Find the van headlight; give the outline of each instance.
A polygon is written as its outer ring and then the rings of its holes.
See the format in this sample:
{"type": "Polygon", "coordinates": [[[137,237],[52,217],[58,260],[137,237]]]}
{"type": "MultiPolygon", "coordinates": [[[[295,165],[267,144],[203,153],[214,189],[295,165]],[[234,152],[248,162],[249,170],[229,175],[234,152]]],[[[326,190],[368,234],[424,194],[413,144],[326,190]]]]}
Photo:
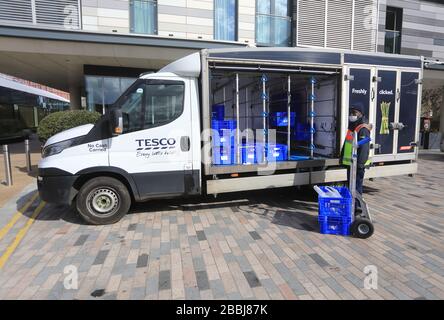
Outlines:
{"type": "Polygon", "coordinates": [[[42,158],[45,158],[60,153],[67,148],[81,144],[82,140],[83,140],[84,136],[80,136],[82,137],[78,137],[58,142],[47,146],[43,149],[42,154],[42,158]]]}

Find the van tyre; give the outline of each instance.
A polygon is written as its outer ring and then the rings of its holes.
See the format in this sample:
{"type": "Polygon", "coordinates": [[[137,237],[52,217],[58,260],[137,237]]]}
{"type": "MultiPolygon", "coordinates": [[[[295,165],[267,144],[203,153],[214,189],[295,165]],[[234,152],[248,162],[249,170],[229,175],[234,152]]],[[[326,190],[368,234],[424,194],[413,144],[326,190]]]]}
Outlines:
{"type": "Polygon", "coordinates": [[[86,182],[79,191],[76,200],[76,209],[84,220],[90,224],[99,225],[112,224],[122,219],[129,210],[131,205],[131,197],[125,185],[117,179],[110,177],[97,177],[86,182]]]}
{"type": "Polygon", "coordinates": [[[357,217],[354,221],[351,227],[351,232],[355,237],[363,239],[369,238],[373,234],[374,230],[374,228],[373,224],[369,219],[365,218],[357,217]]]}

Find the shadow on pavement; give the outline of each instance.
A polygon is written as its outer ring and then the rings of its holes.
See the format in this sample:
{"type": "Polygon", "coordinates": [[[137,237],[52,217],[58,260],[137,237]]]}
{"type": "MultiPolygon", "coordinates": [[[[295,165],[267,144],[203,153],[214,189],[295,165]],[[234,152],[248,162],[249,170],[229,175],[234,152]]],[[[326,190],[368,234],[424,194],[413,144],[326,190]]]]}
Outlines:
{"type": "MultiPolygon", "coordinates": [[[[295,229],[318,232],[317,211],[318,209],[316,192],[310,186],[302,186],[302,187],[287,188],[242,192],[227,194],[221,194],[216,197],[212,196],[200,196],[187,198],[155,200],[139,203],[133,205],[129,214],[147,214],[157,212],[165,212],[174,210],[187,211],[201,210],[205,209],[212,210],[230,208],[234,214],[241,213],[251,217],[259,217],[278,225],[291,227],[295,229]]],[[[50,204],[46,204],[45,208],[37,218],[37,220],[46,221],[52,221],[63,220],[69,223],[87,225],[77,213],[74,206],[69,206],[50,204]]],[[[37,200],[33,206],[23,214],[29,218],[38,204],[37,200]]],[[[23,199],[29,199],[32,192],[20,198],[17,202],[17,208],[23,204],[23,199]]],[[[377,189],[367,187],[368,191],[377,192],[377,189]]]]}
{"type": "Polygon", "coordinates": [[[235,213],[240,212],[257,216],[266,219],[272,223],[308,231],[318,231],[317,214],[317,194],[310,188],[305,186],[300,188],[286,188],[221,194],[216,197],[212,196],[164,200],[154,200],[136,204],[130,214],[135,214],[160,211],[181,210],[186,211],[201,210],[205,209],[214,210],[225,208],[230,208],[235,213]]]}
{"type": "Polygon", "coordinates": [[[427,153],[419,154],[419,158],[422,160],[431,161],[444,161],[444,152],[440,153],[427,153]]]}
{"type": "Polygon", "coordinates": [[[370,186],[365,186],[365,182],[364,181],[363,192],[365,198],[365,194],[372,194],[379,193],[380,190],[376,188],[368,187],[370,186]]]}
{"type": "Polygon", "coordinates": [[[29,173],[26,166],[22,167],[16,166],[15,168],[19,170],[20,172],[27,173],[29,177],[30,176],[36,178],[38,174],[38,165],[36,164],[31,166],[31,170],[29,173]]]}
{"type": "MultiPolygon", "coordinates": [[[[86,225],[86,224],[77,213],[73,207],[66,206],[62,205],[50,204],[47,203],[39,215],[37,216],[36,220],[43,221],[52,221],[63,220],[67,222],[77,224],[86,225]]],[[[26,194],[19,198],[16,202],[16,207],[19,212],[22,207],[32,196],[36,192],[35,190],[26,194]]],[[[40,198],[37,198],[31,206],[26,211],[21,213],[26,217],[31,218],[35,210],[40,202],[40,198]]]]}

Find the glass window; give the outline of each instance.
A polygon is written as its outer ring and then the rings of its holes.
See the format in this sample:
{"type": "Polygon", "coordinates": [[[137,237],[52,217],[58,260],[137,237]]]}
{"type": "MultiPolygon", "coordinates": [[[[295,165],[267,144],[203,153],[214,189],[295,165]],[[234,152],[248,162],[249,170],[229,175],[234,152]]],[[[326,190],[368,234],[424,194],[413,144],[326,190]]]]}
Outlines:
{"type": "Polygon", "coordinates": [[[386,30],[395,30],[395,15],[396,17],[395,11],[391,10],[388,10],[386,13],[386,30]]]}
{"type": "Polygon", "coordinates": [[[236,41],[236,35],[237,23],[236,19],[237,13],[237,0],[215,0],[214,3],[215,12],[214,15],[214,36],[215,40],[227,40],[236,41]]]}
{"type": "Polygon", "coordinates": [[[118,103],[122,111],[124,123],[124,132],[131,132],[154,127],[168,123],[179,117],[183,113],[184,93],[184,86],[183,82],[177,81],[165,81],[151,80],[148,82],[144,80],[139,80],[121,97],[118,103]]]}
{"type": "Polygon", "coordinates": [[[167,123],[179,117],[183,113],[184,90],[184,84],[181,82],[172,82],[166,83],[148,84],[146,88],[146,100],[144,128],[149,128],[167,123]]]}
{"type": "Polygon", "coordinates": [[[86,76],[85,79],[86,90],[87,100],[87,109],[90,111],[96,111],[103,114],[103,77],[90,76],[86,76]]]}
{"type": "Polygon", "coordinates": [[[288,0],[257,0],[256,24],[256,41],[258,45],[275,46],[287,46],[291,45],[291,20],[288,0]]]}
{"type": "Polygon", "coordinates": [[[271,2],[272,1],[268,0],[263,1],[265,0],[259,1],[261,0],[257,1],[257,13],[264,14],[270,14],[271,10],[271,2]]]}
{"type": "Polygon", "coordinates": [[[286,0],[275,0],[274,3],[274,14],[280,16],[284,17],[289,16],[288,7],[288,1],[286,0]]]}
{"type": "Polygon", "coordinates": [[[402,18],[403,12],[401,8],[387,7],[386,18],[385,31],[385,35],[384,52],[389,53],[395,53],[399,54],[401,51],[401,40],[402,18]]]}
{"type": "Polygon", "coordinates": [[[130,18],[131,24],[130,28],[131,32],[135,33],[146,34],[157,34],[157,1],[153,0],[130,0],[130,18]]]}
{"type": "Polygon", "coordinates": [[[122,92],[120,86],[120,79],[115,77],[105,77],[103,81],[104,105],[109,105],[115,102],[122,92]]]}
{"type": "Polygon", "coordinates": [[[101,76],[91,76],[89,75],[85,77],[85,82],[87,98],[87,107],[89,111],[96,111],[100,113],[104,113],[109,106],[114,103],[123,92],[127,90],[136,79],[134,78],[107,77],[101,76]]]}
{"type": "Polygon", "coordinates": [[[124,96],[122,96],[119,103],[122,111],[124,122],[124,132],[130,132],[140,130],[143,128],[143,112],[144,114],[143,105],[143,100],[145,89],[145,81],[140,81],[133,86],[130,90],[126,92],[124,96]]]}

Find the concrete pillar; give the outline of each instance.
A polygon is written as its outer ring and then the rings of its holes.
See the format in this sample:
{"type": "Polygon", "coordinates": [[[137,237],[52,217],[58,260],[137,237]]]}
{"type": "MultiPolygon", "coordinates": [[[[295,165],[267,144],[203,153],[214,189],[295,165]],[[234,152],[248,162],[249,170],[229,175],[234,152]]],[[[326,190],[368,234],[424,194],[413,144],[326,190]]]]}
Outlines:
{"type": "Polygon", "coordinates": [[[81,88],[77,85],[71,85],[69,89],[70,97],[70,109],[73,110],[81,109],[81,88]]]}
{"type": "MultiPolygon", "coordinates": [[[[444,96],[443,98],[441,103],[440,114],[440,128],[439,130],[441,134],[441,138],[440,149],[443,153],[444,151],[444,96]]],[[[442,89],[442,94],[444,95],[444,86],[442,89]]]]}

